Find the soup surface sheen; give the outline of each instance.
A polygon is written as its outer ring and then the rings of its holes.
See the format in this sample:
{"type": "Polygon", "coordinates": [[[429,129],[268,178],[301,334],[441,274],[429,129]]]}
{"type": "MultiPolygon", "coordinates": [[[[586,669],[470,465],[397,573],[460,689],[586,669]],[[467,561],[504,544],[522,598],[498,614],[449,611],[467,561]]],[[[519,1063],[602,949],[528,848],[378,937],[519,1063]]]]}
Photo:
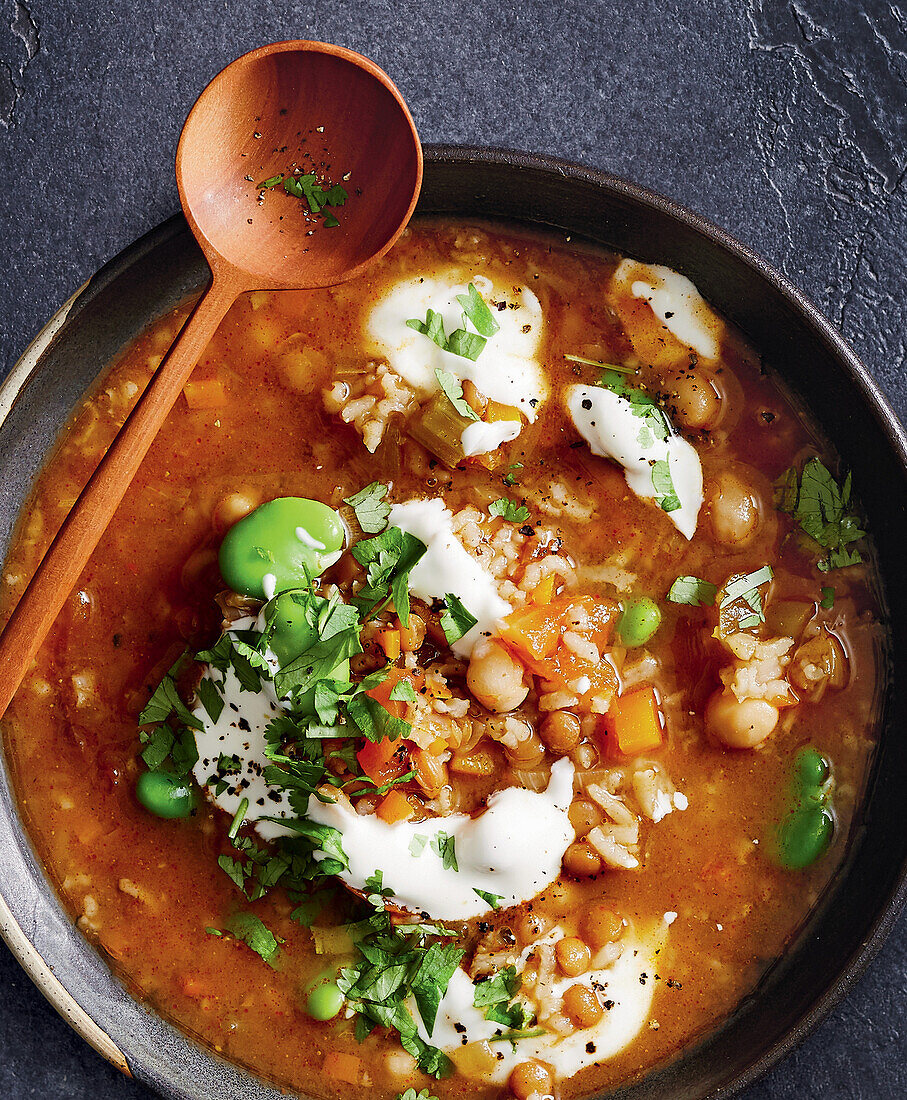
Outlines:
{"type": "MultiPolygon", "coordinates": [[[[516,228],[418,221],[365,279],[317,293],[254,293],[237,302],[211,343],[22,686],[4,726],[8,756],[28,831],[74,918],[137,995],[213,1050],[290,1090],[326,1097],[428,1092],[435,1097],[579,1095],[632,1080],[718,1025],[786,948],[842,859],[871,750],[883,638],[867,544],[833,453],[740,338],[679,274],[516,228]]],[[[183,309],[159,321],[114,364],[76,412],[28,502],[4,569],[5,608],[13,605],[56,529],[183,322],[183,309]]]]}

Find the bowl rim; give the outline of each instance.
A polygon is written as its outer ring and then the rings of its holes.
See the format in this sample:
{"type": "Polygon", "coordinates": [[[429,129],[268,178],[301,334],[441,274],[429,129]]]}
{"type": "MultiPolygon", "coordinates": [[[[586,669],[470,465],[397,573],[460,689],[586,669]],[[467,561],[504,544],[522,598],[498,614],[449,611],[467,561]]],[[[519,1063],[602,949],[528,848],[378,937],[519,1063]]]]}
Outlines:
{"type": "MultiPolygon", "coordinates": [[[[666,215],[744,264],[782,296],[824,345],[854,383],[902,468],[907,469],[907,433],[884,392],[843,336],[812,300],[767,260],[712,221],[659,192],[595,167],[545,154],[505,147],[448,143],[428,143],[423,146],[427,170],[438,164],[454,167],[477,164],[531,170],[587,183],[666,215]]],[[[702,1097],[727,1098],[738,1094],[792,1052],[828,1015],[865,972],[887,938],[907,901],[907,864],[903,864],[883,904],[876,912],[868,933],[831,984],[788,1031],[738,1073],[728,1085],[719,1085],[702,1097]]],[[[60,330],[89,306],[118,277],[158,247],[189,230],[184,215],[177,212],[133,241],[105,263],[54,312],[0,383],[0,430],[60,330]]],[[[133,1065],[138,1079],[154,1087],[151,1074],[142,1073],[141,1059],[127,1060],[127,1056],[58,979],[15,918],[2,893],[0,883],[0,935],[34,984],[67,1024],[116,1068],[131,1078],[133,1065]]]]}

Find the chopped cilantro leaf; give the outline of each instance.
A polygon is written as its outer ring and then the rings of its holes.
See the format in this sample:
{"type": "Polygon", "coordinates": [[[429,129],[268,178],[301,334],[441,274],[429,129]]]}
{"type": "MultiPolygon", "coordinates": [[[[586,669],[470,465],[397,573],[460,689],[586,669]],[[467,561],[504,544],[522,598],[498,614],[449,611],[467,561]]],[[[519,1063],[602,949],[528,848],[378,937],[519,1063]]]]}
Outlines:
{"type": "Polygon", "coordinates": [[[516,475],[513,471],[523,469],[523,463],[515,463],[507,467],[507,471],[502,478],[503,483],[508,487],[513,487],[515,484],[517,479],[516,475]]]}
{"type": "Polygon", "coordinates": [[[776,487],[776,505],[779,510],[792,516],[807,536],[828,552],[816,563],[822,572],[857,564],[863,560],[859,551],[847,547],[865,536],[858,517],[850,510],[851,488],[851,474],[847,474],[840,489],[831,473],[819,458],[812,458],[805,465],[799,477],[795,468],[788,469],[776,487]]]}
{"type": "Polygon", "coordinates": [[[153,730],[141,755],[143,760],[150,771],[156,771],[161,769],[168,758],[176,738],[169,726],[162,725],[153,730]]]}
{"type": "Polygon", "coordinates": [[[288,175],[282,178],[284,190],[291,196],[305,201],[313,215],[322,214],[324,227],[335,227],[339,225],[337,218],[329,212],[323,213],[325,207],[336,207],[345,205],[348,194],[340,184],[321,186],[312,172],[307,174],[288,175]]]}
{"type": "Polygon", "coordinates": [[[501,908],[501,903],[504,899],[503,897],[474,887],[473,891],[493,909],[497,910],[501,908]]]}
{"type": "Polygon", "coordinates": [[[518,505],[509,498],[499,498],[490,504],[488,510],[490,515],[500,517],[509,522],[521,524],[527,522],[530,517],[529,509],[524,505],[518,505]]]}
{"type": "Polygon", "coordinates": [[[205,729],[203,722],[192,714],[183,702],[178,692],[175,679],[186,657],[184,653],[164,676],[138,717],[139,726],[161,723],[165,721],[173,714],[183,723],[199,730],[205,729]]]}
{"type": "Polygon", "coordinates": [[[459,870],[456,854],[455,846],[456,838],[441,830],[435,837],[432,845],[442,861],[442,865],[444,869],[451,869],[457,873],[459,870]]]}
{"type": "Polygon", "coordinates": [[[227,929],[234,937],[244,943],[259,955],[264,961],[273,966],[278,950],[280,940],[272,934],[258,917],[251,913],[245,912],[238,912],[227,923],[227,929]]]}
{"type": "Polygon", "coordinates": [[[471,421],[479,421],[479,417],[464,398],[461,382],[453,373],[436,368],[435,374],[442,391],[460,415],[471,421]]]}
{"type": "Polygon", "coordinates": [[[409,846],[409,852],[414,857],[420,856],[424,851],[429,842],[429,836],[422,834],[415,834],[411,840],[409,846]]]}
{"type": "Polygon", "coordinates": [[[426,336],[440,347],[446,350],[447,340],[444,328],[443,318],[441,314],[429,308],[424,322],[417,319],[410,319],[405,322],[408,327],[426,336]]]}
{"type": "Polygon", "coordinates": [[[414,1088],[410,1088],[398,1094],[395,1100],[437,1100],[437,1098],[430,1094],[427,1089],[422,1089],[417,1093],[414,1088]]]}
{"type": "Polygon", "coordinates": [[[484,337],[488,338],[494,335],[499,331],[499,327],[488,306],[473,283],[469,283],[467,295],[457,295],[456,299],[463,309],[465,317],[472,323],[477,333],[484,337]]]}
{"type": "Polygon", "coordinates": [[[449,593],[445,597],[446,606],[440,617],[440,622],[448,644],[452,645],[459,640],[475,626],[478,620],[467,610],[456,595],[449,593]]]}
{"type": "Polygon", "coordinates": [[[608,367],[601,375],[600,384],[628,402],[633,415],[643,420],[645,426],[651,436],[651,442],[643,445],[651,446],[655,440],[666,443],[671,434],[671,426],[665,414],[650,395],[646,391],[630,386],[620,372],[622,368],[608,367]]]}
{"type": "Polygon", "coordinates": [[[459,328],[449,335],[446,348],[448,352],[473,361],[477,360],[487,342],[485,338],[478,334],[469,332],[463,328],[459,328]]]}
{"type": "Polygon", "coordinates": [[[344,498],[344,502],[353,508],[358,522],[362,530],[369,534],[378,534],[386,528],[391,506],[385,499],[389,491],[389,486],[376,481],[371,483],[358,493],[348,498],[344,498]]]}
{"type": "Polygon", "coordinates": [[[212,722],[217,723],[224,706],[224,699],[210,678],[203,676],[196,689],[199,700],[212,722]]]}
{"type": "Polygon", "coordinates": [[[674,603],[692,606],[713,606],[718,590],[716,585],[695,576],[682,576],[675,579],[667,595],[667,600],[674,603]]]}
{"type": "Polygon", "coordinates": [[[835,596],[835,587],[821,587],[821,596],[820,607],[826,610],[830,609],[834,606],[835,596]]]}
{"type": "Polygon", "coordinates": [[[766,564],[758,570],[733,580],[724,587],[719,607],[722,610],[738,602],[749,608],[752,613],[743,617],[737,624],[740,629],[747,629],[765,621],[762,594],[759,587],[770,582],[773,576],[773,569],[766,564]]]}
{"type": "Polygon", "coordinates": [[[521,979],[517,974],[514,966],[508,966],[497,972],[493,977],[480,981],[475,985],[473,1006],[480,1008],[508,1001],[517,993],[521,986],[521,979]]]}
{"type": "Polygon", "coordinates": [[[450,1061],[442,1051],[421,1039],[407,1001],[412,997],[428,1034],[432,1034],[439,1005],[453,974],[462,960],[464,951],[449,941],[454,938],[454,932],[432,925],[394,926],[388,913],[378,909],[371,917],[348,928],[359,958],[341,971],[336,981],[356,1016],[355,1033],[361,1040],[378,1025],[398,1031],[402,1047],[413,1055],[422,1071],[437,1077],[445,1076],[453,1070],[450,1061]]]}
{"type": "Polygon", "coordinates": [[[677,495],[671,475],[669,462],[665,460],[657,460],[652,467],[652,482],[655,493],[655,500],[664,512],[671,512],[680,508],[681,504],[677,495]]]}
{"type": "Polygon", "coordinates": [[[366,619],[377,608],[392,599],[398,617],[404,629],[409,627],[409,596],[408,581],[411,570],[427,551],[424,543],[397,527],[390,527],[374,538],[357,542],[352,549],[353,557],[366,568],[366,583],[356,598],[357,605],[366,619]]]}
{"type": "Polygon", "coordinates": [[[409,679],[400,679],[392,688],[389,697],[391,701],[402,701],[412,703],[416,702],[418,697],[412,684],[409,679]]]}

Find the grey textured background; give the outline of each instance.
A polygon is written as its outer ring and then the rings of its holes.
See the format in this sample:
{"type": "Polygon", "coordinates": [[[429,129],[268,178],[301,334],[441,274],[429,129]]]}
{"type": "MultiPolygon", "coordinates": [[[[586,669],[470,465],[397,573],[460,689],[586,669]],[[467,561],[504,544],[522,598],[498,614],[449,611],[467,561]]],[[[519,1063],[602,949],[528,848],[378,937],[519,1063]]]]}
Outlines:
{"type": "MultiPolygon", "coordinates": [[[[47,317],[94,269],[178,207],[171,163],[182,120],[204,83],[235,56],[269,40],[304,36],[338,42],[369,54],[395,78],[410,104],[423,140],[505,145],[551,153],[607,169],[668,194],[714,220],[776,264],[838,323],[904,415],[907,278],[904,265],[907,153],[907,8],[877,0],[586,0],[462,1],[444,8],[424,0],[333,0],[328,4],[224,0],[0,0],[0,266],[6,283],[0,312],[0,371],[6,372],[47,317]]],[[[873,1100],[907,1096],[907,1035],[903,1029],[907,960],[907,920],[902,922],[866,976],[819,1031],[782,1065],[746,1093],[747,1100],[873,1100]]],[[[0,945],[0,1094],[10,1098],[148,1098],[143,1087],[122,1078],[65,1027],[0,945]]]]}

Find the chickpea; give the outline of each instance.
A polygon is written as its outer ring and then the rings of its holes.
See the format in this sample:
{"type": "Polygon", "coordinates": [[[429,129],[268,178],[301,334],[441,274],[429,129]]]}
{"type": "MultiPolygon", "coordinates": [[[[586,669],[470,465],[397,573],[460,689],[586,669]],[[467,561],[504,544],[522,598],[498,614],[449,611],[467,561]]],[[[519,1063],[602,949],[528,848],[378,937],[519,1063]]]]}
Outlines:
{"type": "Polygon", "coordinates": [[[558,965],[564,974],[570,977],[575,977],[588,971],[591,963],[591,953],[588,946],[578,937],[564,937],[556,943],[555,954],[558,965]]]}
{"type": "Polygon", "coordinates": [[[597,875],[602,869],[601,859],[595,851],[584,841],[578,841],[568,847],[563,858],[563,866],[571,874],[577,877],[591,877],[597,875]]]}
{"type": "Polygon", "coordinates": [[[467,672],[467,684],[474,697],[489,710],[496,713],[503,713],[515,709],[526,698],[529,688],[524,678],[524,667],[500,645],[492,641],[482,641],[474,648],[467,672]]]}
{"type": "Polygon", "coordinates": [[[572,751],[579,744],[581,737],[581,728],[579,719],[569,711],[552,711],[543,723],[539,731],[541,737],[548,749],[554,753],[563,755],[572,751]]]}
{"type": "Polygon", "coordinates": [[[255,509],[258,501],[252,497],[250,493],[237,491],[228,494],[221,498],[215,506],[212,515],[212,523],[216,532],[224,532],[255,509]]]}
{"type": "Polygon", "coordinates": [[[553,1084],[553,1079],[550,1069],[543,1063],[536,1060],[528,1060],[515,1066],[509,1078],[509,1086],[516,1100],[527,1100],[535,1094],[547,1094],[551,1092],[553,1084]]]}
{"type": "Polygon", "coordinates": [[[425,639],[426,625],[421,616],[411,612],[409,616],[409,627],[400,626],[401,648],[404,652],[415,652],[421,647],[425,639]]]}
{"type": "Polygon", "coordinates": [[[774,731],[779,719],[779,709],[762,699],[746,699],[740,702],[735,695],[725,689],[718,689],[708,701],[705,714],[705,724],[707,732],[729,747],[741,749],[754,748],[762,743],[774,731]]]}
{"type": "Polygon", "coordinates": [[[578,797],[571,804],[568,811],[568,816],[576,834],[577,838],[581,838],[602,822],[600,809],[593,802],[578,797]]]}
{"type": "Polygon", "coordinates": [[[411,753],[412,762],[417,771],[416,780],[428,796],[432,798],[437,797],[448,781],[448,766],[441,756],[425,750],[417,749],[411,753]]]}
{"type": "Polygon", "coordinates": [[[828,688],[840,689],[846,686],[849,676],[848,660],[841,642],[835,635],[826,630],[804,642],[797,648],[790,666],[789,678],[801,698],[813,702],[820,701],[828,688]]]}
{"type": "Polygon", "coordinates": [[[520,942],[527,944],[533,943],[548,932],[551,927],[551,921],[543,915],[531,910],[522,914],[517,920],[513,929],[520,942]]]}
{"type": "Polygon", "coordinates": [[[598,995],[596,991],[587,985],[577,983],[566,990],[563,997],[563,1010],[577,1028],[585,1029],[593,1026],[601,1020],[604,1010],[598,995]]]}
{"type": "Polygon", "coordinates": [[[718,422],[721,412],[721,398],[711,380],[700,372],[691,369],[675,375],[671,397],[677,421],[684,427],[694,430],[708,429],[718,422]]]}
{"type": "Polygon", "coordinates": [[[508,746],[506,750],[508,758],[515,767],[535,767],[541,762],[545,755],[545,746],[537,733],[530,731],[529,735],[512,747],[508,746]]]}
{"type": "Polygon", "coordinates": [[[582,919],[582,930],[585,940],[596,950],[619,939],[623,935],[624,923],[622,918],[607,903],[598,903],[587,910],[582,919]]]}
{"type": "Polygon", "coordinates": [[[753,539],[761,523],[761,512],[758,498],[750,486],[734,471],[721,471],[710,483],[708,492],[710,525],[715,538],[719,543],[729,546],[742,546],[753,539]]]}

